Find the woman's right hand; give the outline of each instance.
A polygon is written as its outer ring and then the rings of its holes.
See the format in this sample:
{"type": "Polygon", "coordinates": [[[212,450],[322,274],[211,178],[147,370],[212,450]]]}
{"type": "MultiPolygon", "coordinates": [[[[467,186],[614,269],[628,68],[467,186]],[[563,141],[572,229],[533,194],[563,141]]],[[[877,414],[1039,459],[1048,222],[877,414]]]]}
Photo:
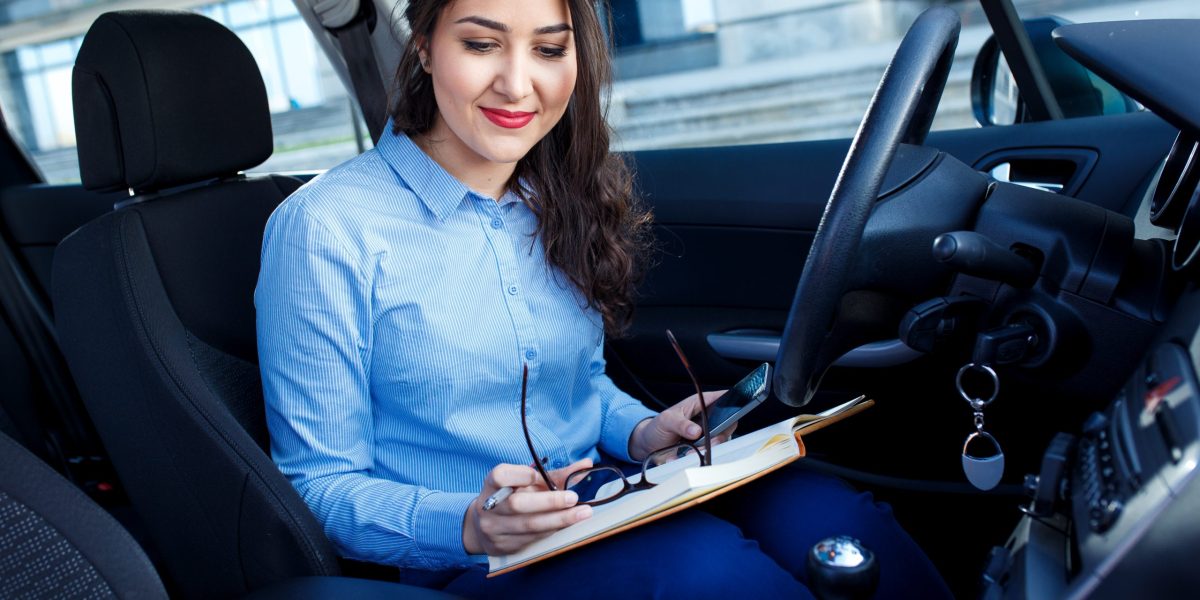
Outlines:
{"type": "MultiPolygon", "coordinates": [[[[488,473],[479,496],[471,502],[464,519],[463,530],[463,546],[468,554],[504,555],[518,551],[533,542],[558,530],[590,517],[593,510],[588,506],[575,506],[578,500],[577,495],[571,491],[549,491],[538,472],[532,467],[524,465],[500,464],[488,473]],[[489,511],[483,511],[482,506],[488,497],[504,486],[512,487],[515,491],[489,511]]],[[[592,467],[592,460],[584,459],[566,467],[549,473],[556,486],[561,490],[566,476],[577,470],[592,467]]]]}

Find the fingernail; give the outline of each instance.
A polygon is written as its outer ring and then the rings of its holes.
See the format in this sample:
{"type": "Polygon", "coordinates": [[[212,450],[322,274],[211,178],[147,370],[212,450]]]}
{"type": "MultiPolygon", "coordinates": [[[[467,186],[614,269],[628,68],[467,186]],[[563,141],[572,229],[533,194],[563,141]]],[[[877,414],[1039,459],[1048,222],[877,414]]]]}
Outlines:
{"type": "Polygon", "coordinates": [[[578,495],[576,492],[567,490],[565,493],[565,498],[568,505],[575,505],[578,501],[578,495]]]}
{"type": "Polygon", "coordinates": [[[687,430],[689,435],[693,437],[698,437],[701,433],[701,428],[699,425],[691,424],[687,430]]]}
{"type": "Polygon", "coordinates": [[[575,514],[575,521],[581,521],[591,517],[593,512],[592,507],[586,505],[576,509],[575,514]]]}

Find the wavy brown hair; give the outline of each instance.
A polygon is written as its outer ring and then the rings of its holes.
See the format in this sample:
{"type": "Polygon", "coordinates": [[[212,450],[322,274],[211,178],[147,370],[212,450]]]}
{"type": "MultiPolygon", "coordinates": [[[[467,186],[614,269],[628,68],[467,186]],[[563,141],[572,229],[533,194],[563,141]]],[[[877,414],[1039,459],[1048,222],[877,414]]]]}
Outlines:
{"type": "MultiPolygon", "coordinates": [[[[575,88],[562,119],[518,164],[508,185],[538,216],[537,233],[541,238],[549,263],[564,273],[603,318],[605,330],[612,337],[623,333],[632,319],[634,292],[649,253],[651,216],[633,191],[631,170],[620,157],[609,153],[610,129],[605,119],[607,106],[601,99],[611,86],[611,62],[599,14],[608,15],[607,2],[601,1],[598,8],[592,0],[566,0],[572,19],[578,73],[575,88]]],[[[428,133],[435,123],[437,108],[431,77],[421,66],[419,42],[431,38],[441,12],[454,0],[409,0],[404,13],[411,31],[399,63],[390,114],[395,132],[414,136],[428,133]]]]}

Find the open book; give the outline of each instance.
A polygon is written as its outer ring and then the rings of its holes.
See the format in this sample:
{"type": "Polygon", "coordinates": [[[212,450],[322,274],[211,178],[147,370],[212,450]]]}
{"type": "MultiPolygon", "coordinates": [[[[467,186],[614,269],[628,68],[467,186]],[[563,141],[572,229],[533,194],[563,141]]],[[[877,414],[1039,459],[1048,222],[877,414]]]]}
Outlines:
{"type": "MultiPolygon", "coordinates": [[[[489,577],[510,571],[691,507],[758,478],[804,456],[806,451],[800,435],[813,432],[869,407],[875,402],[861,396],[816,415],[801,415],[738,437],[713,447],[712,466],[701,467],[697,456],[693,454],[653,468],[649,472],[652,481],[663,482],[649,489],[628,494],[610,503],[594,507],[593,517],[563,529],[526,547],[517,553],[501,556],[489,556],[489,577]]],[[[639,474],[630,478],[631,483],[641,478],[639,474]]],[[[620,485],[619,481],[608,485],[620,485]]]]}

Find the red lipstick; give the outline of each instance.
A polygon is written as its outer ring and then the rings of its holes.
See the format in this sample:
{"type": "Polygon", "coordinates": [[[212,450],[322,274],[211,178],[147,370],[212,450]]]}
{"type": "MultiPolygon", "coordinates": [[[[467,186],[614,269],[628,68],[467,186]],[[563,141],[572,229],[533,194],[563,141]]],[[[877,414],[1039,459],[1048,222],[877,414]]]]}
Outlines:
{"type": "Polygon", "coordinates": [[[525,126],[532,120],[536,113],[530,112],[513,112],[500,109],[482,107],[480,109],[489,120],[500,127],[511,129],[517,129],[525,126]]]}

